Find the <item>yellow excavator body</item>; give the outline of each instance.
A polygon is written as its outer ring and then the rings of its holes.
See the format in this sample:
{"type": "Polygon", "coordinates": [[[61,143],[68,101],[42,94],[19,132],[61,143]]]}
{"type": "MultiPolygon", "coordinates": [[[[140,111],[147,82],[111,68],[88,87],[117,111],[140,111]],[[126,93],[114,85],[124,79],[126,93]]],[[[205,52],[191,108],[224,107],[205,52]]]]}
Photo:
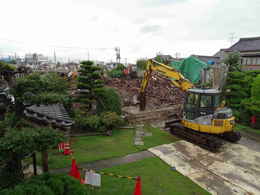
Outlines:
{"type": "Polygon", "coordinates": [[[177,87],[183,91],[187,92],[187,97],[184,106],[183,117],[179,120],[174,121],[174,125],[172,125],[172,133],[175,134],[175,133],[190,140],[193,135],[195,138],[195,142],[199,144],[203,141],[202,145],[206,146],[211,150],[215,150],[219,147],[219,143],[216,139],[211,137],[217,135],[224,139],[229,141],[234,142],[238,141],[241,137],[239,133],[234,132],[235,122],[235,118],[232,113],[232,110],[228,108],[223,108],[220,103],[220,91],[216,89],[195,88],[193,84],[187,79],[178,71],[171,67],[158,62],[153,59],[147,61],[146,73],[145,71],[144,76],[141,84],[140,93],[140,110],[144,110],[146,100],[145,91],[147,87],[153,71],[155,71],[171,80],[172,84],[177,87]],[[180,131],[176,129],[176,128],[183,129],[180,131]]]}

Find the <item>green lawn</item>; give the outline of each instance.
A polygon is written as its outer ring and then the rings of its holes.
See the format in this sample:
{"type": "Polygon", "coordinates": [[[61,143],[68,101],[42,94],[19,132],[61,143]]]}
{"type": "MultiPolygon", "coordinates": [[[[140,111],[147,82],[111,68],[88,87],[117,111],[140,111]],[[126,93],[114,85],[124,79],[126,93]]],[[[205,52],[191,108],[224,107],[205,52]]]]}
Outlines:
{"type": "MultiPolygon", "coordinates": [[[[188,178],[173,170],[171,170],[169,166],[157,158],[146,158],[146,159],[136,162],[101,170],[108,173],[113,173],[126,176],[141,176],[142,184],[142,191],[144,195],[200,195],[209,194],[209,193],[194,183],[188,178]]],[[[102,176],[101,182],[102,186],[99,188],[92,189],[90,195],[132,195],[134,190],[135,181],[122,178],[117,178],[109,176],[102,176]]]]}
{"type": "MultiPolygon", "coordinates": [[[[162,130],[158,128],[146,127],[146,131],[150,131],[153,135],[150,137],[144,137],[144,146],[136,146],[133,144],[135,131],[134,129],[120,130],[114,130],[112,136],[86,136],[73,138],[72,143],[72,148],[74,152],[74,156],[78,163],[88,162],[116,157],[118,157],[148,149],[149,148],[158,145],[165,144],[173,142],[177,140],[177,138],[162,130]]],[[[51,169],[69,167],[71,163],[70,157],[63,155],[56,150],[52,150],[49,154],[49,166],[51,169]]],[[[40,159],[37,161],[40,162],[40,159]]]]}
{"type": "Polygon", "coordinates": [[[258,129],[254,129],[250,127],[239,124],[236,124],[235,130],[239,131],[243,131],[248,133],[252,133],[259,134],[260,136],[260,130],[258,129]]]}

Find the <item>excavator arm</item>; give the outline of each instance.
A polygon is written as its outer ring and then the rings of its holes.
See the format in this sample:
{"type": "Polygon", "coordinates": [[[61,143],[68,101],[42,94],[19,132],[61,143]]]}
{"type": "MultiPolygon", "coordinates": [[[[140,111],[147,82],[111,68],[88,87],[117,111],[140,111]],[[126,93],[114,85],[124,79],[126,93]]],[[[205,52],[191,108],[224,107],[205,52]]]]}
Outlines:
{"type": "Polygon", "coordinates": [[[147,62],[146,72],[144,73],[144,77],[141,84],[140,93],[140,110],[145,110],[146,101],[145,92],[146,94],[146,89],[147,87],[153,71],[155,71],[164,76],[165,76],[170,79],[174,86],[178,87],[179,88],[184,91],[186,91],[191,88],[193,88],[193,84],[188,80],[179,72],[173,68],[156,61],[153,59],[149,59],[147,62]]]}

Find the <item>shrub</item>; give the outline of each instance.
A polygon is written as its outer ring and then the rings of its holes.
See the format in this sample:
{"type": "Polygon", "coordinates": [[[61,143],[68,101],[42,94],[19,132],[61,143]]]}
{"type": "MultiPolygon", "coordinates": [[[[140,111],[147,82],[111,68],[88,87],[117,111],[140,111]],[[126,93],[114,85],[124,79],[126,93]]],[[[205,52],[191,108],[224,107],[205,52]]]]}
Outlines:
{"type": "Polygon", "coordinates": [[[97,94],[98,98],[97,109],[97,113],[100,114],[103,112],[114,112],[118,114],[119,115],[121,115],[121,101],[120,97],[116,91],[115,89],[111,88],[104,88],[104,89],[99,91],[97,94]]]}
{"type": "Polygon", "coordinates": [[[75,119],[75,128],[77,128],[85,131],[94,132],[101,132],[109,130],[111,130],[124,124],[124,121],[117,113],[113,112],[105,112],[100,115],[96,115],[82,116],[81,114],[77,114],[76,118],[75,119]]]}
{"type": "Polygon", "coordinates": [[[7,195],[31,195],[35,194],[40,195],[87,195],[87,187],[83,185],[77,180],[69,176],[65,175],[56,175],[44,174],[39,176],[35,176],[28,180],[16,186],[15,188],[11,189],[7,189],[0,191],[0,194],[7,195]]]}
{"type": "Polygon", "coordinates": [[[102,126],[100,117],[97,115],[91,115],[83,116],[82,114],[78,114],[77,112],[75,119],[75,127],[82,130],[87,131],[93,132],[98,131],[102,131],[105,129],[102,126]]]}
{"type": "Polygon", "coordinates": [[[252,97],[253,97],[258,100],[260,100],[260,75],[258,75],[254,80],[253,84],[252,82],[252,87],[251,91],[252,97]]]}
{"type": "Polygon", "coordinates": [[[260,71],[246,71],[244,72],[230,72],[228,75],[227,81],[227,85],[225,87],[225,92],[226,100],[228,104],[233,110],[234,114],[236,117],[240,122],[248,124],[252,115],[260,115],[260,94],[260,76],[256,76],[260,73],[260,71]]]}
{"type": "Polygon", "coordinates": [[[112,70],[107,74],[111,77],[114,78],[121,78],[123,75],[123,71],[121,70],[114,69],[112,70]]]}
{"type": "Polygon", "coordinates": [[[118,115],[114,112],[106,112],[101,114],[101,120],[104,125],[105,126],[107,130],[112,130],[112,129],[120,126],[124,124],[124,120],[118,115]]]}

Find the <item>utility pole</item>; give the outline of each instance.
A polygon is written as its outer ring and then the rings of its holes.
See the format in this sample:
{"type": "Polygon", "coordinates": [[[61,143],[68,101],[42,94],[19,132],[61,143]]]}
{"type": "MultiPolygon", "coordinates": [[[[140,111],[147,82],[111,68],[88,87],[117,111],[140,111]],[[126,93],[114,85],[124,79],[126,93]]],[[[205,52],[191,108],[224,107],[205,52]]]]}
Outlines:
{"type": "Polygon", "coordinates": [[[116,63],[119,64],[120,62],[121,57],[120,52],[120,48],[118,47],[115,48],[116,54],[116,63]]]}
{"type": "Polygon", "coordinates": [[[235,33],[233,32],[231,33],[230,34],[229,40],[231,45],[233,45],[234,42],[236,37],[235,38],[235,33]]]}
{"type": "Polygon", "coordinates": [[[88,62],[90,59],[90,54],[88,50],[88,62]]]}
{"type": "Polygon", "coordinates": [[[127,68],[127,58],[125,58],[125,65],[127,68]]]}
{"type": "Polygon", "coordinates": [[[178,59],[180,57],[180,53],[176,52],[175,54],[175,58],[178,59]]]}
{"type": "Polygon", "coordinates": [[[56,53],[54,48],[54,62],[56,65],[57,60],[56,62],[57,59],[56,58],[56,53]]]}

